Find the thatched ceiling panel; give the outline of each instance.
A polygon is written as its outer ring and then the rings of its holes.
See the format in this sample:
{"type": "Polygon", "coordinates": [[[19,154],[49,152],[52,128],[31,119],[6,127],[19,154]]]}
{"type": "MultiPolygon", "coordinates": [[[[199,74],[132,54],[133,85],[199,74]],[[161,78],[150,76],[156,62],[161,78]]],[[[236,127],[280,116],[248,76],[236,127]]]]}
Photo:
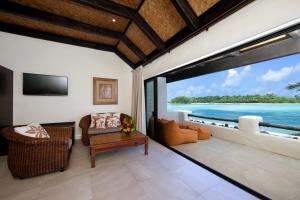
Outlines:
{"type": "Polygon", "coordinates": [[[186,25],[185,21],[183,20],[178,12],[171,2],[166,0],[145,0],[139,12],[143,17],[160,37],[163,41],[167,41],[169,39],[185,27],[186,25]]]}
{"type": "Polygon", "coordinates": [[[135,53],[126,46],[123,42],[119,42],[118,46],[117,47],[118,50],[123,54],[132,62],[135,64],[139,62],[140,60],[135,53]]]}
{"type": "Polygon", "coordinates": [[[86,41],[105,44],[110,45],[116,45],[117,41],[118,40],[114,39],[96,34],[84,32],[69,28],[52,24],[35,20],[19,16],[16,16],[12,14],[3,12],[0,12],[0,21],[2,22],[20,26],[46,32],[55,34],[69,37],[86,41]]]}
{"type": "Polygon", "coordinates": [[[52,13],[79,21],[92,25],[109,29],[121,32],[123,32],[129,22],[129,20],[114,14],[108,12],[95,9],[88,6],[71,1],[67,0],[10,0],[16,2],[20,4],[38,9],[44,11],[52,13]],[[113,22],[113,18],[114,20],[116,22],[113,22]]]}
{"type": "Polygon", "coordinates": [[[221,0],[188,0],[189,4],[190,4],[194,11],[197,15],[198,16],[202,15],[205,12],[214,5],[221,0]]]}
{"type": "Polygon", "coordinates": [[[155,45],[154,45],[148,37],[139,29],[135,23],[131,23],[131,24],[128,28],[125,34],[126,34],[127,37],[139,48],[147,55],[149,55],[152,51],[156,49],[155,45]]]}

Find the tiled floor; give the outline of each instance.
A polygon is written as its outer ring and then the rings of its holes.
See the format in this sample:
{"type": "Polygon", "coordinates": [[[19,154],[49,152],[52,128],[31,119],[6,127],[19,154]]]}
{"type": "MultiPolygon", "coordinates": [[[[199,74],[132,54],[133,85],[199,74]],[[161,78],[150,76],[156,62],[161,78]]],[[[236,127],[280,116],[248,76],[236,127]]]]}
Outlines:
{"type": "Polygon", "coordinates": [[[143,200],[155,200],[180,199],[184,200],[195,199],[201,200],[206,199],[255,199],[254,197],[211,173],[203,169],[164,147],[150,140],[149,153],[148,157],[143,155],[143,145],[135,148],[130,148],[98,155],[96,161],[96,168],[91,169],[88,148],[78,142],[74,147],[70,163],[69,169],[64,172],[59,172],[28,179],[20,180],[12,178],[6,164],[6,157],[0,157],[0,199],[7,200],[32,200],[37,199],[48,200],[70,199],[74,200],[81,199],[85,200],[92,199],[102,199],[109,200],[113,199],[132,200],[138,199],[143,200]]]}
{"type": "Polygon", "coordinates": [[[233,179],[264,195],[273,198],[271,199],[300,200],[300,160],[295,159],[284,156],[261,150],[238,144],[215,138],[211,138],[210,140],[204,141],[200,141],[197,143],[180,145],[175,147],[174,148],[191,157],[233,179]]]}

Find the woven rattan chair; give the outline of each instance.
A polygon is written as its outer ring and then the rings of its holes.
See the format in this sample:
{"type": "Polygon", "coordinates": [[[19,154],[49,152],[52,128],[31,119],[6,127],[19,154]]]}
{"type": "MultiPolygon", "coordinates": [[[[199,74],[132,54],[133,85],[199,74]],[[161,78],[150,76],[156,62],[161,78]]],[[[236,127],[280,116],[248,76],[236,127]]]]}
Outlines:
{"type": "Polygon", "coordinates": [[[8,165],[11,172],[12,176],[22,179],[56,171],[63,171],[67,168],[70,154],[71,154],[72,132],[72,128],[50,127],[44,127],[50,136],[50,139],[38,139],[24,136],[15,132],[13,127],[3,129],[3,134],[9,142],[8,165]]]}

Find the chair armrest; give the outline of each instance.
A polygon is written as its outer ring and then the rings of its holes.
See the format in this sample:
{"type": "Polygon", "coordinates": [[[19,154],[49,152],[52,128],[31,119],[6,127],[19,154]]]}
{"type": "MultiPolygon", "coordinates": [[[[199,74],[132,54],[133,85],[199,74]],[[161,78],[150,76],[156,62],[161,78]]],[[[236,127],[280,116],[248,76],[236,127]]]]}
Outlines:
{"type": "Polygon", "coordinates": [[[79,123],[79,127],[84,130],[88,130],[89,126],[90,128],[90,122],[91,124],[90,119],[90,115],[85,115],[87,116],[82,117],[79,123]]]}
{"type": "Polygon", "coordinates": [[[68,147],[69,143],[69,139],[67,138],[51,138],[47,139],[37,139],[29,141],[30,140],[26,141],[19,141],[14,143],[18,143],[26,145],[31,145],[29,146],[35,145],[48,147],[51,146],[64,146],[68,147]]]}

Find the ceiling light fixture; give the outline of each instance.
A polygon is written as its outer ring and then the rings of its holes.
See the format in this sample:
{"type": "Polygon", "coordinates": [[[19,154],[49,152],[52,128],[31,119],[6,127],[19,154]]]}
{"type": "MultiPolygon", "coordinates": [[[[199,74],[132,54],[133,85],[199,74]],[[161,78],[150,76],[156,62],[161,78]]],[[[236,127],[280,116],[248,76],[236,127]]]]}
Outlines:
{"type": "Polygon", "coordinates": [[[112,22],[116,22],[116,18],[115,20],[113,17],[112,22]]]}
{"type": "Polygon", "coordinates": [[[288,38],[289,38],[289,36],[285,34],[279,36],[263,41],[250,46],[240,49],[240,51],[241,53],[255,49],[277,42],[284,40],[288,38]]]}

